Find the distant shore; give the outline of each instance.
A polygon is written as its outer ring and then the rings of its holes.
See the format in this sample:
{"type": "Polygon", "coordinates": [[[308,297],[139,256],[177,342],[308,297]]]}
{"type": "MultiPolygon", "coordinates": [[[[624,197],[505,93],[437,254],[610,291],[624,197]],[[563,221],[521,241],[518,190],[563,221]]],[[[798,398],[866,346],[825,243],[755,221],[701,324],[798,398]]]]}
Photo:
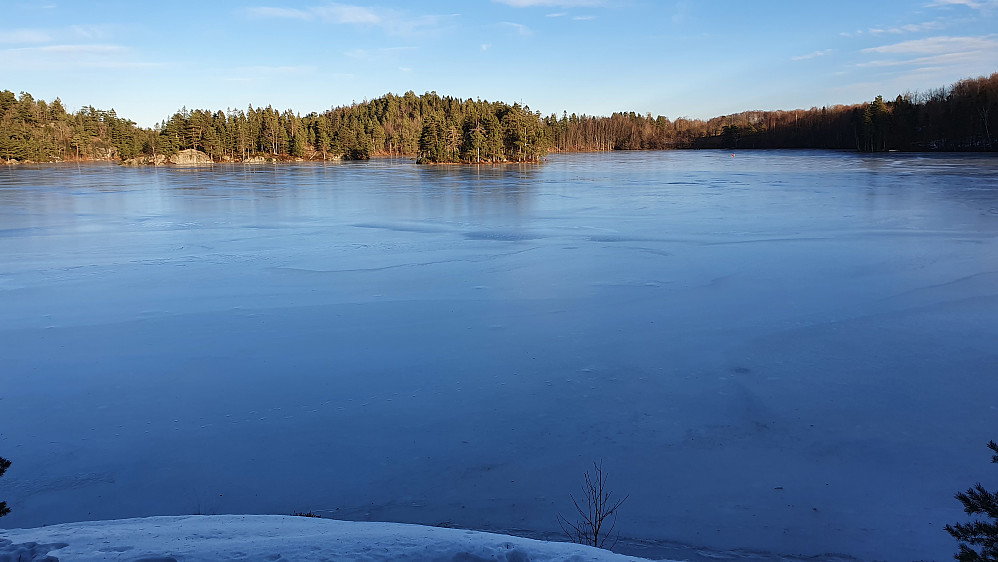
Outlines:
{"type": "Polygon", "coordinates": [[[234,110],[182,109],[153,128],[143,128],[113,112],[87,106],[74,113],[67,112],[58,97],[48,103],[23,92],[0,91],[0,159],[6,162],[113,161],[137,165],[202,165],[225,162],[267,163],[324,160],[364,160],[385,155],[406,155],[423,163],[500,163],[541,161],[547,153],[687,149],[827,149],[863,152],[998,152],[998,71],[988,76],[969,78],[928,93],[904,93],[892,98],[877,94],[870,102],[786,110],[749,111],[703,119],[622,112],[601,116],[570,113],[543,115],[524,105],[440,96],[434,92],[391,94],[360,103],[302,115],[292,110],[279,111],[271,106],[234,110]]]}

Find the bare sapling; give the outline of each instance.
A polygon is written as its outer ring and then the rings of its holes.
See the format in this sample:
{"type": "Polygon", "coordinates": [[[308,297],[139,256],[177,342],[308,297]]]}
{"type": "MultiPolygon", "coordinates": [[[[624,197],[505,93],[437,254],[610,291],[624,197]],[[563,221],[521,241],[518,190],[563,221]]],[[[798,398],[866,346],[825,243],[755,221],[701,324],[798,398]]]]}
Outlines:
{"type": "Polygon", "coordinates": [[[611,550],[619,538],[619,532],[607,548],[606,543],[612,534],[616,524],[618,508],[628,499],[629,495],[614,500],[612,491],[607,487],[607,476],[602,467],[602,461],[593,463],[594,471],[585,473],[583,489],[584,499],[580,502],[574,495],[570,494],[578,516],[574,522],[559,514],[558,518],[560,526],[572,542],[611,550]]]}

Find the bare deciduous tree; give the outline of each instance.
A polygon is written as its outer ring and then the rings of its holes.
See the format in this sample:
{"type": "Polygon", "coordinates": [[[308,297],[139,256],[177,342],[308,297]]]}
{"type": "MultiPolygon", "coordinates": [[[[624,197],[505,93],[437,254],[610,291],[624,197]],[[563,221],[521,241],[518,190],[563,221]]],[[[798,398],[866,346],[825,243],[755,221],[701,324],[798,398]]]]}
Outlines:
{"type": "Polygon", "coordinates": [[[574,522],[559,514],[558,518],[560,526],[573,543],[585,544],[601,548],[613,548],[619,538],[619,532],[609,547],[605,546],[615,526],[619,507],[628,499],[629,495],[619,499],[613,499],[612,492],[607,486],[607,476],[602,467],[602,461],[593,463],[594,470],[592,474],[587,471],[584,477],[585,481],[583,488],[585,509],[573,495],[570,496],[577,511],[578,517],[574,522]]]}

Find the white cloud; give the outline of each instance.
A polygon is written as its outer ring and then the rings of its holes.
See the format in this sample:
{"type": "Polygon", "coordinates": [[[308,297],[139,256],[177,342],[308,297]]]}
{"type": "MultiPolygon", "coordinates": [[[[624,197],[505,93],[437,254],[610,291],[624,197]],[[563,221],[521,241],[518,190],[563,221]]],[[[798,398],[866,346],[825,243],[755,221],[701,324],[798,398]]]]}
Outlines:
{"type": "Polygon", "coordinates": [[[112,35],[110,26],[102,25],[72,25],[68,27],[40,29],[22,29],[0,30],[0,43],[15,44],[31,44],[55,42],[67,42],[80,41],[93,43],[106,39],[112,35]]]}
{"type": "Polygon", "coordinates": [[[938,21],[931,21],[917,24],[911,24],[900,26],[900,31],[911,33],[915,33],[925,31],[939,29],[942,27],[942,23],[938,21]]]}
{"type": "Polygon", "coordinates": [[[344,53],[346,57],[369,61],[376,60],[395,60],[402,54],[406,52],[415,51],[416,47],[390,47],[375,49],[353,49],[344,53]]]}
{"type": "Polygon", "coordinates": [[[688,1],[682,0],[675,4],[671,18],[672,23],[679,25],[689,22],[692,18],[691,14],[692,10],[688,1]]]}
{"type": "Polygon", "coordinates": [[[926,6],[930,7],[963,6],[975,10],[985,10],[998,8],[998,0],[934,0],[926,6]]]}
{"type": "Polygon", "coordinates": [[[373,9],[365,7],[339,4],[331,4],[327,6],[314,8],[312,10],[327,22],[341,24],[358,24],[381,25],[385,20],[385,16],[390,16],[391,12],[383,11],[381,15],[373,9]]]}
{"type": "Polygon", "coordinates": [[[352,80],[355,75],[346,73],[325,73],[322,68],[314,65],[257,65],[232,68],[229,75],[223,78],[223,81],[243,83],[285,83],[290,79],[301,80],[319,76],[339,80],[352,80]]]}
{"type": "Polygon", "coordinates": [[[43,31],[27,29],[19,29],[15,30],[0,31],[0,43],[13,43],[17,44],[32,43],[42,43],[51,41],[51,36],[47,33],[43,31]]]}
{"type": "Polygon", "coordinates": [[[966,36],[962,37],[940,36],[906,41],[898,43],[863,49],[862,52],[884,54],[922,54],[937,55],[958,52],[973,52],[992,49],[994,53],[998,53],[998,36],[994,35],[986,36],[966,36]]]}
{"type": "Polygon", "coordinates": [[[939,30],[954,25],[945,18],[941,18],[933,20],[894,26],[884,26],[872,27],[865,30],[859,29],[850,32],[846,31],[838,33],[840,36],[849,38],[867,35],[900,34],[914,34],[936,30],[939,30]]]}
{"type": "MultiPolygon", "coordinates": [[[[916,33],[940,29],[944,25],[939,21],[929,21],[916,24],[908,24],[900,26],[891,27],[873,28],[868,29],[867,33],[877,35],[887,33],[893,34],[916,33]]],[[[863,32],[857,32],[858,35],[863,32]]]]}
{"type": "Polygon", "coordinates": [[[304,10],[275,7],[253,7],[247,9],[246,12],[251,17],[262,19],[272,19],[276,18],[283,19],[290,19],[311,20],[315,18],[314,14],[304,10]]]}
{"type": "Polygon", "coordinates": [[[72,55],[85,54],[115,54],[124,53],[127,49],[121,46],[115,45],[85,44],[77,45],[52,45],[39,47],[31,49],[42,52],[68,54],[72,55]]]}
{"type": "Polygon", "coordinates": [[[516,33],[522,36],[528,36],[532,34],[532,30],[526,26],[522,24],[511,22],[501,22],[500,25],[511,28],[516,31],[516,33]]]}
{"type": "Polygon", "coordinates": [[[70,29],[73,34],[78,38],[88,40],[95,40],[102,39],[109,36],[110,34],[108,26],[94,25],[73,25],[70,29]]]}
{"type": "Polygon", "coordinates": [[[270,66],[258,65],[260,66],[242,67],[235,70],[253,75],[267,74],[274,75],[309,75],[317,72],[317,67],[309,65],[296,65],[270,66]]]}
{"type": "Polygon", "coordinates": [[[164,64],[134,60],[131,50],[124,46],[109,44],[57,44],[34,47],[23,47],[0,50],[0,59],[4,59],[6,68],[14,69],[51,70],[90,68],[117,69],[135,69],[160,67],[164,64]]]}
{"type": "Polygon", "coordinates": [[[876,60],[863,63],[859,63],[855,66],[862,68],[885,68],[910,66],[929,67],[939,67],[946,64],[951,64],[966,60],[966,56],[962,54],[947,54],[928,57],[919,57],[911,59],[901,60],[876,60]]]}
{"type": "Polygon", "coordinates": [[[894,68],[908,73],[935,74],[941,77],[946,76],[945,80],[952,80],[954,76],[969,76],[992,71],[998,64],[998,35],[954,37],[943,36],[907,41],[863,49],[862,53],[878,55],[878,58],[856,64],[862,68],[894,68]]]}
{"type": "Polygon", "coordinates": [[[431,32],[444,25],[457,15],[416,15],[392,9],[368,7],[336,3],[329,3],[324,5],[301,9],[292,9],[280,7],[259,7],[249,8],[244,12],[250,17],[260,19],[294,19],[306,21],[319,21],[329,24],[379,27],[391,35],[408,35],[424,32],[431,32]]]}
{"type": "Polygon", "coordinates": [[[578,7],[593,7],[602,5],[605,1],[601,0],[494,0],[492,1],[515,7],[559,7],[563,8],[578,7]]]}
{"type": "Polygon", "coordinates": [[[804,55],[797,56],[791,57],[791,60],[797,61],[804,60],[808,60],[824,56],[834,51],[834,49],[826,49],[817,51],[804,55]]]}

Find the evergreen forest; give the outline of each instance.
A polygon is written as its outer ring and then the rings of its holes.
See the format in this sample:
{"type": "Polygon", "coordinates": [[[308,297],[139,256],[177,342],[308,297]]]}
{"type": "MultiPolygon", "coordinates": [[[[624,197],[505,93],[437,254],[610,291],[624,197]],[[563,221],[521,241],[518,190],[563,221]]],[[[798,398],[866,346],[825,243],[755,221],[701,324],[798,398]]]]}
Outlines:
{"type": "Polygon", "coordinates": [[[868,151],[995,151],[998,131],[998,71],[988,76],[969,78],[932,91],[902,94],[886,102],[882,96],[861,104],[781,111],[749,111],[703,120],[621,112],[606,116],[568,114],[544,116],[524,105],[439,96],[436,92],[395,94],[303,116],[291,110],[279,111],[270,106],[227,111],[183,108],[152,128],[142,128],[113,111],[87,106],[71,114],[58,97],[49,103],[24,92],[0,91],[0,155],[7,163],[103,160],[156,162],[184,150],[198,150],[217,162],[236,162],[262,158],[284,160],[366,159],[377,156],[413,158],[424,163],[489,163],[537,161],[550,151],[578,152],[620,150],[710,148],[814,148],[868,151]]]}

